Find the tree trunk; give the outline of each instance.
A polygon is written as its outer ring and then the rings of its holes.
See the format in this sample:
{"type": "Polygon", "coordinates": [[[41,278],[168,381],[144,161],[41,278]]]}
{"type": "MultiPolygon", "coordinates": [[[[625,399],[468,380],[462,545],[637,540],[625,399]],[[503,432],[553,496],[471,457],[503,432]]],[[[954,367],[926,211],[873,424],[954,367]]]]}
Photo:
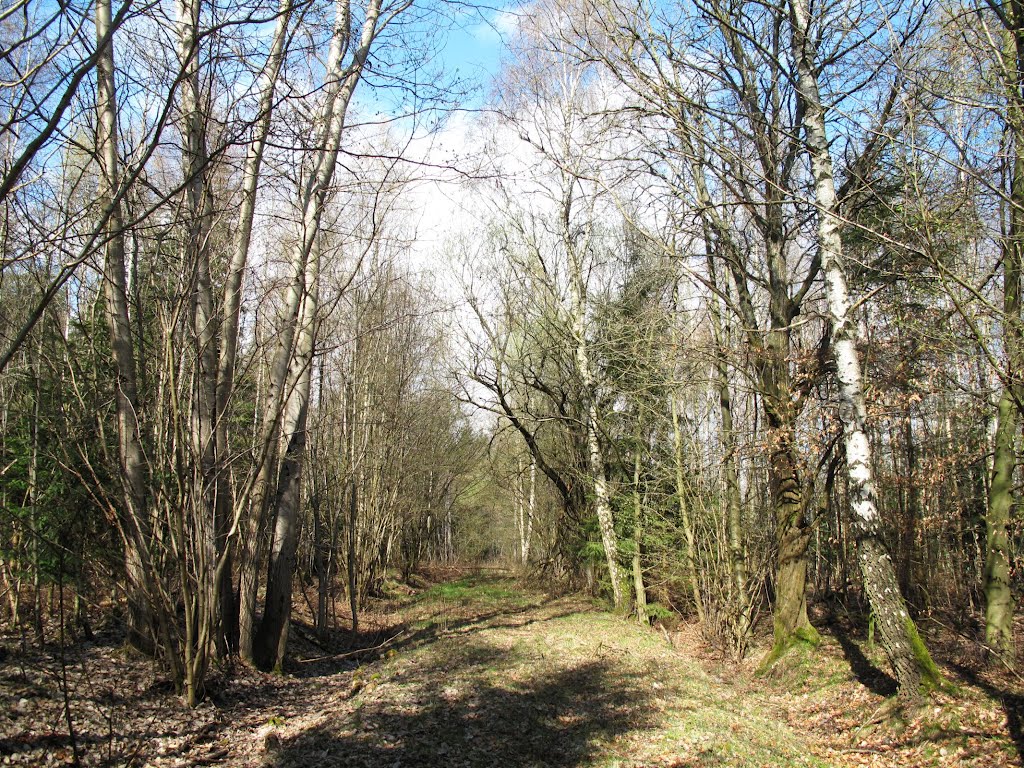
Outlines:
{"type": "Polygon", "coordinates": [[[1014,660],[1013,623],[1014,605],[1009,572],[1009,538],[1008,533],[1010,514],[1015,498],[1013,478],[1016,462],[1016,436],[1018,425],[1018,410],[1009,392],[1005,387],[998,404],[997,423],[994,445],[992,479],[989,493],[986,520],[986,549],[984,575],[985,611],[985,643],[1011,665],[1014,660]]]}
{"type": "Polygon", "coordinates": [[[120,174],[117,140],[117,101],[114,78],[113,40],[109,33],[111,26],[111,0],[98,0],[95,11],[97,44],[103,46],[97,62],[97,156],[100,164],[98,198],[107,215],[103,282],[112,355],[116,376],[114,384],[117,419],[119,455],[124,504],[117,510],[125,550],[126,588],[128,607],[128,640],[137,648],[150,653],[155,650],[151,608],[148,603],[145,547],[148,536],[145,512],[148,486],[148,472],[139,421],[141,409],[138,396],[136,368],[126,288],[126,268],[122,208],[119,196],[120,174]]]}
{"type": "Polygon", "coordinates": [[[906,466],[905,479],[906,489],[901,530],[900,553],[897,570],[898,583],[902,594],[913,604],[914,574],[914,558],[920,514],[920,494],[918,488],[917,447],[915,441],[912,412],[908,406],[904,415],[904,438],[906,458],[906,466]]]}
{"type": "Polygon", "coordinates": [[[519,548],[520,564],[525,566],[527,558],[526,553],[527,546],[525,539],[525,496],[522,460],[521,456],[517,456],[516,463],[515,511],[515,517],[516,531],[519,541],[519,548]]]}
{"type": "MultiPolygon", "coordinates": [[[[226,560],[218,590],[218,611],[226,631],[228,648],[238,649],[241,636],[251,638],[255,597],[253,593],[254,581],[245,574],[255,574],[256,568],[240,568],[240,595],[245,594],[245,609],[235,603],[231,585],[232,534],[237,535],[244,506],[234,499],[230,482],[228,412],[234,386],[243,280],[248,260],[259,179],[273,111],[275,90],[283,60],[294,0],[281,0],[270,50],[258,83],[259,93],[256,118],[244,168],[237,224],[228,273],[223,290],[222,314],[220,321],[220,344],[216,384],[216,428],[215,441],[218,466],[216,510],[218,557],[226,560]],[[246,615],[247,631],[242,633],[239,624],[239,615],[246,615]]],[[[242,546],[248,553],[242,558],[244,566],[255,557],[260,527],[258,516],[256,522],[247,527],[242,546]]],[[[245,656],[251,659],[251,644],[247,639],[245,656]]]]}
{"type": "Polygon", "coordinates": [[[1009,231],[1002,247],[1003,282],[1003,314],[1002,321],[1006,371],[997,411],[992,474],[985,520],[986,544],[983,584],[985,596],[985,642],[1004,663],[1014,666],[1016,653],[1013,635],[1014,600],[1010,572],[1010,518],[1017,496],[1014,481],[1017,458],[1017,442],[1024,391],[1020,381],[1024,368],[1024,342],[1021,323],[1022,291],[1022,271],[1024,267],[1024,125],[1024,20],[1024,9],[1018,1],[1007,4],[1010,40],[1003,65],[1008,101],[1006,119],[1013,137],[1012,148],[1014,154],[1010,180],[1009,231]]]}
{"type": "MultiPolygon", "coordinates": [[[[785,255],[785,225],[781,211],[780,182],[766,179],[764,192],[767,202],[760,226],[765,241],[769,296],[769,329],[762,332],[749,287],[744,252],[734,240],[727,222],[722,220],[704,178],[703,145],[694,140],[689,123],[690,111],[680,114],[680,134],[689,158],[691,175],[705,228],[706,243],[714,244],[728,268],[736,295],[735,306],[751,352],[761,403],[769,429],[769,482],[775,521],[777,548],[773,647],[760,666],[769,667],[795,643],[817,644],[820,637],[808,620],[806,600],[807,551],[811,537],[805,520],[804,491],[795,454],[795,423],[799,412],[792,397],[790,372],[791,319],[796,316],[800,304],[790,296],[790,280],[785,255]]],[[[765,122],[757,104],[756,87],[752,86],[741,94],[753,125],[764,127],[765,122]]],[[[728,27],[726,15],[718,19],[739,63],[744,60],[734,30],[728,27]]],[[[762,168],[776,174],[763,140],[758,142],[762,168]]],[[[813,263],[805,280],[812,279],[816,272],[813,263]]],[[[730,559],[735,563],[735,551],[730,549],[730,559]]],[[[733,576],[746,570],[741,566],[733,576]]]]}
{"type": "Polygon", "coordinates": [[[282,428],[286,448],[278,478],[275,521],[264,614],[261,621],[254,656],[259,665],[280,667],[286,648],[295,548],[297,539],[301,473],[304,459],[305,429],[311,382],[311,369],[319,302],[321,222],[334,174],[348,107],[379,29],[380,0],[368,0],[358,43],[347,66],[344,58],[349,49],[351,17],[350,0],[339,0],[336,4],[336,17],[326,69],[327,93],[322,109],[317,147],[310,159],[309,174],[301,194],[302,236],[297,247],[301,252],[294,261],[306,265],[293,275],[293,290],[300,285],[303,290],[302,307],[298,320],[298,338],[287,380],[290,386],[282,428]]]}
{"type": "Polygon", "coordinates": [[[642,543],[644,532],[644,508],[640,491],[640,479],[641,457],[639,449],[635,453],[634,462],[633,485],[633,499],[635,519],[634,534],[634,547],[632,561],[632,572],[634,591],[636,603],[636,616],[639,623],[646,626],[649,622],[648,609],[642,564],[642,543]]]}
{"type": "MultiPolygon", "coordinates": [[[[723,492],[726,510],[725,516],[729,559],[729,569],[735,612],[732,630],[737,653],[742,657],[750,629],[750,599],[747,589],[747,575],[743,543],[741,494],[736,463],[736,437],[734,432],[732,398],[726,354],[728,340],[721,315],[718,296],[713,294],[710,298],[712,327],[716,348],[715,367],[719,397],[719,409],[721,420],[720,437],[723,453],[722,464],[723,492]]],[[[708,266],[712,281],[717,282],[714,262],[709,253],[708,266]]]]}
{"type": "MultiPolygon", "coordinates": [[[[300,313],[296,345],[287,379],[289,383],[287,401],[282,418],[284,450],[276,483],[275,513],[270,552],[264,610],[253,647],[253,658],[260,668],[281,671],[288,638],[295,559],[300,523],[301,499],[301,479],[307,441],[306,432],[319,307],[320,260],[319,236],[309,240],[311,246],[304,275],[299,278],[306,289],[300,313]]],[[[321,210],[325,202],[322,198],[317,204],[321,210]]],[[[318,226],[320,213],[319,209],[315,214],[318,226]]]]}
{"type": "Polygon", "coordinates": [[[616,609],[622,609],[624,599],[618,555],[618,544],[606,478],[604,454],[600,440],[597,401],[597,390],[592,368],[587,336],[587,290],[583,271],[582,256],[587,250],[586,242],[580,243],[571,235],[572,229],[573,187],[575,180],[563,177],[562,222],[562,238],[569,262],[572,323],[572,336],[575,347],[574,353],[585,409],[584,421],[588,469],[594,489],[594,504],[616,609]]]}
{"type": "Polygon", "coordinates": [[[696,565],[696,540],[688,500],[688,492],[679,409],[676,392],[670,394],[670,403],[673,434],[673,449],[675,487],[680,518],[686,545],[686,551],[683,558],[685,570],[698,620],[702,627],[705,626],[706,613],[700,587],[696,565]]]}
{"type": "MultiPolygon", "coordinates": [[[[525,530],[522,545],[522,564],[527,565],[530,558],[532,537],[535,517],[537,466],[535,458],[531,453],[530,457],[529,480],[529,488],[525,513],[525,530]]],[[[451,538],[451,527],[449,522],[447,532],[449,543],[451,538]]],[[[449,503],[447,513],[449,520],[451,516],[451,506],[449,503]]]]}
{"type": "Polygon", "coordinates": [[[811,162],[818,219],[818,236],[825,281],[826,299],[831,321],[832,348],[839,382],[851,505],[856,528],[857,553],[865,588],[884,649],[896,676],[901,700],[908,704],[919,697],[922,680],[931,685],[938,684],[938,673],[900,594],[894,567],[881,539],[870,447],[865,429],[866,412],[860,363],[855,343],[855,325],[850,313],[850,302],[844,266],[836,196],[823,106],[820,99],[813,43],[809,32],[810,14],[807,0],[790,0],[794,58],[798,72],[797,90],[804,106],[803,119],[806,146],[811,162]]]}
{"type": "Polygon", "coordinates": [[[185,676],[188,702],[191,707],[198,703],[211,650],[206,644],[213,638],[220,653],[226,655],[227,648],[223,632],[218,627],[216,574],[217,570],[216,499],[217,462],[214,428],[216,407],[217,355],[217,330],[213,310],[213,292],[208,241],[212,223],[211,204],[207,187],[208,159],[206,140],[206,122],[201,101],[199,55],[200,0],[179,0],[176,4],[177,54],[180,71],[179,102],[183,147],[185,237],[182,246],[182,263],[191,275],[188,285],[191,300],[192,344],[195,368],[191,408],[191,475],[188,479],[190,502],[181,504],[178,514],[191,516],[188,538],[181,542],[180,559],[182,598],[186,612],[185,676]]]}
{"type": "Polygon", "coordinates": [[[276,519],[270,554],[264,610],[254,646],[254,659],[261,668],[282,671],[289,629],[295,556],[300,526],[301,476],[306,443],[306,422],[308,413],[309,379],[308,367],[311,363],[312,343],[310,339],[308,353],[302,354],[306,343],[301,342],[297,361],[299,365],[306,363],[307,369],[300,377],[285,414],[288,442],[281,465],[276,504],[276,519]]]}
{"type": "Polygon", "coordinates": [[[774,643],[767,662],[776,659],[794,643],[799,642],[815,645],[819,642],[819,635],[810,623],[807,612],[807,552],[810,540],[810,532],[805,519],[805,508],[794,450],[793,424],[785,423],[769,433],[773,446],[771,450],[770,481],[775,511],[778,548],[776,567],[776,600],[774,612],[774,643]]]}

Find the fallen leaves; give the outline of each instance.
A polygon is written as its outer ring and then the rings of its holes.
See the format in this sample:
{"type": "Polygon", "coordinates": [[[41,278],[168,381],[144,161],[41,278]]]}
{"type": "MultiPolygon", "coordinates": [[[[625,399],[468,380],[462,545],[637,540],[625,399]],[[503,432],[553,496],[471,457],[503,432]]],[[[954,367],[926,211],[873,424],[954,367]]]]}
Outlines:
{"type": "MultiPolygon", "coordinates": [[[[819,654],[765,679],[753,678],[749,666],[722,665],[707,673],[708,658],[696,632],[681,630],[668,643],[659,635],[596,610],[589,602],[526,592],[507,579],[490,578],[485,599],[474,597],[473,584],[460,586],[460,598],[433,602],[410,595],[387,607],[388,619],[362,650],[309,645],[294,677],[268,676],[242,667],[227,671],[209,700],[193,711],[182,706],[154,676],[150,663],[119,648],[113,635],[69,650],[68,687],[77,749],[84,765],[286,767],[291,766],[495,766],[660,766],[680,768],[701,766],[994,767],[1017,764],[1024,695],[992,670],[946,669],[959,686],[955,693],[936,693],[930,705],[906,720],[878,715],[886,699],[854,675],[842,649],[827,633],[819,654]]],[[[75,754],[63,718],[63,692],[56,653],[23,654],[0,669],[0,764],[47,767],[71,764],[75,754]]]]}

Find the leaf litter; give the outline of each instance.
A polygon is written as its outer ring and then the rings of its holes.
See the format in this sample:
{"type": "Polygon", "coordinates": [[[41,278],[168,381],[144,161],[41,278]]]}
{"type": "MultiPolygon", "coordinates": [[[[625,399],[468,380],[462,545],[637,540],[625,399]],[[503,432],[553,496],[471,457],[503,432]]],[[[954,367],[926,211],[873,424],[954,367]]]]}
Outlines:
{"type": "Polygon", "coordinates": [[[75,733],[74,748],[66,724],[60,656],[56,649],[11,654],[0,667],[0,690],[7,712],[0,720],[0,765],[71,765],[76,749],[83,765],[288,767],[295,766],[452,766],[606,766],[610,768],[726,766],[1020,766],[1022,696],[1018,678],[966,660],[970,645],[953,639],[937,650],[951,684],[910,718],[880,717],[888,694],[880,656],[840,628],[825,627],[823,645],[815,654],[787,656],[768,676],[754,677],[757,649],[744,664],[726,663],[709,655],[692,629],[671,634],[637,626],[580,597],[548,595],[501,573],[453,577],[382,603],[362,622],[371,628],[357,637],[340,631],[322,642],[299,619],[293,631],[293,659],[287,675],[267,675],[240,665],[223,669],[202,706],[188,710],[158,678],[153,663],[120,647],[114,631],[65,650],[68,702],[75,733]]]}

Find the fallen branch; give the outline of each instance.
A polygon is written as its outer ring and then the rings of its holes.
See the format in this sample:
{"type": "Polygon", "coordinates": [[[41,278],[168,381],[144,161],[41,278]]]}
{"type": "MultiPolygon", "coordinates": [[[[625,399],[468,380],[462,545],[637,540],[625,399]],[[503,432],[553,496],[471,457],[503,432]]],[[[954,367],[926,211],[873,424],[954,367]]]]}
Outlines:
{"type": "Polygon", "coordinates": [[[316,662],[342,659],[381,650],[404,636],[410,634],[410,630],[404,629],[375,646],[368,647],[340,653],[306,659],[300,659],[297,663],[311,663],[316,662]]]}
{"type": "Polygon", "coordinates": [[[984,642],[974,637],[968,635],[938,620],[932,616],[928,616],[928,620],[970,642],[978,645],[987,652],[990,656],[994,656],[1005,668],[1008,672],[1020,682],[1024,683],[1024,676],[1015,670],[997,650],[984,642]]]}

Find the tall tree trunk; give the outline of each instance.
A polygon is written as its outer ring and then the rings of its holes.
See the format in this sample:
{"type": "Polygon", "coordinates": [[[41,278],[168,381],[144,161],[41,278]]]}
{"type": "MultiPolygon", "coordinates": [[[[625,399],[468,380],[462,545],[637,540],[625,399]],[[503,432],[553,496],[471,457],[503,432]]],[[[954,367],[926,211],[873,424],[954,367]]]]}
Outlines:
{"type": "MultiPolygon", "coordinates": [[[[789,273],[785,256],[785,226],[781,211],[784,201],[780,196],[780,182],[771,180],[776,174],[772,156],[763,138],[758,142],[760,161],[766,175],[765,194],[767,202],[760,226],[765,241],[769,296],[769,328],[763,332],[749,287],[744,252],[720,214],[704,178],[703,145],[694,137],[690,124],[699,122],[699,114],[684,111],[677,120],[705,227],[705,237],[728,267],[736,295],[735,306],[751,351],[757,386],[769,431],[769,482],[775,522],[777,548],[773,647],[762,663],[763,668],[773,663],[795,643],[816,644],[820,638],[807,617],[807,552],[811,536],[805,519],[804,490],[795,453],[795,425],[798,411],[790,388],[791,319],[797,315],[801,298],[791,298],[789,273]]],[[[767,123],[759,108],[756,86],[749,84],[740,93],[753,125],[763,128],[767,123]]],[[[738,62],[746,61],[734,31],[728,26],[726,15],[718,20],[738,62]]],[[[812,262],[805,284],[815,276],[817,269],[812,262]]]]}
{"type": "Polygon", "coordinates": [[[760,388],[768,429],[771,491],[775,515],[777,551],[774,620],[774,643],[770,658],[782,653],[795,642],[817,644],[819,637],[807,615],[807,576],[810,529],[806,516],[804,485],[796,452],[796,421],[798,412],[794,402],[790,371],[791,325],[794,309],[789,293],[782,232],[783,226],[780,216],[774,211],[766,240],[769,269],[769,310],[771,326],[763,348],[764,360],[759,370],[760,388]]]}
{"type": "Polygon", "coordinates": [[[680,518],[686,545],[686,551],[683,557],[685,570],[698,620],[701,626],[706,626],[706,613],[700,587],[696,565],[696,539],[688,501],[689,489],[686,480],[686,468],[679,408],[677,395],[674,391],[670,396],[670,403],[673,434],[673,452],[675,487],[680,518]]]}
{"type": "Polygon", "coordinates": [[[522,457],[518,455],[516,460],[515,495],[515,517],[516,531],[519,541],[519,548],[520,564],[525,566],[526,562],[525,521],[525,495],[523,474],[522,457]]]}
{"type": "Polygon", "coordinates": [[[358,496],[359,474],[357,470],[356,431],[356,416],[355,371],[358,357],[359,339],[357,334],[352,357],[352,372],[345,384],[346,412],[346,450],[348,457],[349,488],[343,503],[347,504],[347,521],[346,532],[347,554],[346,558],[347,584],[351,616],[351,630],[357,633],[359,624],[359,589],[358,550],[359,500],[358,496]]]}
{"type": "Polygon", "coordinates": [[[901,596],[892,561],[881,539],[870,447],[866,432],[866,412],[860,363],[855,343],[856,333],[855,321],[850,315],[850,301],[845,273],[836,194],[824,112],[818,85],[814,44],[810,32],[810,12],[807,0],[790,0],[793,52],[798,71],[797,89],[803,104],[803,121],[806,147],[810,157],[818,216],[818,237],[825,280],[826,299],[832,326],[832,348],[839,382],[851,505],[856,527],[857,551],[865,588],[884,649],[896,676],[901,700],[908,703],[919,698],[922,679],[930,685],[938,684],[938,673],[901,596]]]}
{"type": "Polygon", "coordinates": [[[219,652],[226,654],[225,637],[216,627],[217,617],[216,464],[214,430],[216,407],[217,353],[217,330],[214,315],[209,243],[212,220],[211,203],[207,186],[208,164],[206,121],[201,97],[199,34],[201,0],[177,0],[177,54],[180,71],[179,102],[183,148],[185,238],[182,245],[182,262],[190,271],[192,342],[195,363],[194,386],[191,403],[191,459],[193,463],[189,489],[190,501],[181,504],[178,514],[191,516],[188,538],[180,543],[180,559],[182,598],[186,610],[185,679],[188,703],[194,707],[203,691],[203,681],[211,650],[207,645],[211,639],[216,640],[219,652]]]}
{"type": "Polygon", "coordinates": [[[303,323],[294,361],[293,376],[296,383],[288,399],[283,426],[287,441],[283,455],[277,489],[275,525],[271,544],[264,611],[254,646],[254,658],[258,666],[268,669],[282,670],[289,628],[295,555],[300,527],[301,479],[306,443],[306,428],[311,382],[311,371],[315,340],[315,330],[318,299],[315,294],[318,277],[319,253],[309,260],[316,265],[310,274],[314,278],[311,291],[302,314],[303,323]]]}
{"type": "Polygon", "coordinates": [[[642,625],[647,625],[649,621],[648,609],[642,562],[642,542],[644,534],[644,506],[640,491],[641,467],[641,457],[638,440],[634,460],[633,487],[633,499],[635,520],[634,533],[634,547],[632,561],[632,573],[635,599],[636,603],[636,619],[642,625]]]}
{"type": "MultiPolygon", "coordinates": [[[[258,470],[254,485],[248,499],[249,510],[239,548],[239,653],[242,659],[254,663],[254,642],[258,628],[257,619],[260,566],[265,548],[265,532],[270,505],[276,493],[276,483],[279,472],[280,422],[286,399],[289,362],[292,358],[296,327],[303,302],[302,280],[296,277],[289,287],[282,324],[277,335],[277,346],[268,376],[267,391],[263,404],[265,409],[256,446],[259,453],[255,461],[258,470]]],[[[294,274],[301,275],[305,269],[305,255],[302,248],[296,247],[291,255],[294,274]]]]}
{"type": "Polygon", "coordinates": [[[120,200],[120,166],[117,144],[117,100],[114,79],[114,63],[110,0],[97,0],[95,15],[97,44],[102,46],[97,63],[97,155],[100,167],[98,199],[107,216],[103,282],[112,356],[116,377],[114,382],[121,481],[123,489],[123,505],[118,510],[118,519],[125,548],[126,590],[128,604],[128,637],[132,644],[148,653],[155,650],[151,608],[148,602],[148,576],[145,564],[148,529],[146,515],[148,472],[139,419],[141,408],[138,395],[136,368],[126,286],[126,268],[122,208],[120,200]]]}
{"type": "MultiPolygon", "coordinates": [[[[529,488],[525,512],[525,528],[522,551],[522,561],[524,565],[528,564],[530,557],[534,523],[535,518],[537,466],[535,457],[531,454],[529,472],[529,488]]],[[[446,531],[449,542],[448,550],[452,549],[450,541],[452,534],[450,521],[446,531]]],[[[451,516],[451,504],[448,504],[447,513],[449,520],[451,516]]]]}
{"type": "Polygon", "coordinates": [[[284,453],[278,478],[273,542],[271,551],[265,608],[253,650],[256,662],[262,666],[280,666],[286,647],[299,508],[301,472],[304,458],[305,428],[311,380],[311,366],[319,304],[321,222],[333,178],[349,103],[361,77],[372,44],[379,30],[381,0],[368,0],[359,38],[347,66],[344,61],[351,46],[351,0],[337,0],[334,28],[325,72],[327,92],[320,115],[317,147],[310,156],[307,177],[301,193],[302,231],[295,264],[303,263],[304,268],[293,275],[293,287],[302,286],[302,308],[298,318],[297,341],[289,367],[287,404],[282,425],[284,453]]]}
{"type": "Polygon", "coordinates": [[[588,466],[594,488],[594,504],[611,584],[614,605],[618,609],[623,607],[624,601],[618,557],[618,544],[605,472],[604,453],[600,442],[596,398],[589,366],[589,355],[585,348],[585,343],[577,339],[577,361],[587,394],[586,419],[585,423],[588,466]]]}
{"type": "MultiPolygon", "coordinates": [[[[232,498],[228,410],[234,389],[240,315],[244,276],[248,261],[259,179],[273,111],[275,90],[283,61],[294,0],[281,0],[270,50],[258,83],[259,93],[256,118],[243,172],[241,197],[229,268],[223,290],[222,313],[220,321],[220,343],[216,384],[216,426],[215,441],[218,471],[216,509],[218,558],[226,560],[218,589],[218,611],[226,633],[228,647],[237,649],[240,637],[239,618],[241,606],[235,604],[231,586],[232,556],[230,541],[232,532],[238,533],[244,505],[232,498]]],[[[246,563],[255,558],[260,527],[257,515],[256,524],[248,526],[242,545],[247,551],[246,563]]],[[[251,596],[253,584],[250,578],[241,592],[251,596]]],[[[251,637],[253,616],[247,615],[247,637],[251,637]]],[[[247,597],[246,613],[251,611],[256,599],[247,597]]],[[[251,646],[246,654],[251,660],[251,646]]],[[[253,567],[246,574],[256,573],[253,567]]]]}
{"type": "Polygon", "coordinates": [[[901,532],[900,553],[897,570],[898,583],[902,594],[913,604],[914,574],[914,557],[917,537],[918,521],[920,517],[920,494],[918,488],[918,473],[917,449],[914,433],[912,411],[908,405],[904,415],[904,440],[906,452],[906,489],[901,532]]]}
{"type": "MultiPolygon", "coordinates": [[[[359,40],[347,67],[343,64],[351,45],[351,0],[336,0],[334,25],[325,73],[326,95],[320,111],[317,147],[310,154],[299,203],[302,217],[300,239],[292,249],[292,276],[268,387],[268,405],[259,443],[263,451],[258,479],[251,497],[248,529],[250,545],[243,549],[240,565],[240,652],[243,658],[255,660],[255,636],[261,632],[256,623],[261,534],[271,505],[281,496],[279,478],[302,465],[286,467],[278,460],[278,445],[292,446],[291,437],[281,420],[298,382],[294,377],[302,368],[293,364],[297,351],[296,341],[304,312],[316,309],[308,303],[314,249],[319,247],[322,216],[334,170],[348,106],[377,32],[380,10],[380,0],[369,0],[359,40]]],[[[274,530],[293,530],[294,526],[275,523],[274,530]]]]}
{"type": "Polygon", "coordinates": [[[587,292],[582,259],[588,248],[588,234],[580,238],[574,236],[572,219],[574,200],[573,190],[576,180],[563,173],[563,194],[561,216],[562,237],[570,271],[569,275],[572,331],[574,355],[585,408],[584,423],[588,470],[594,489],[594,504],[611,585],[614,605],[618,610],[624,606],[624,599],[618,555],[618,544],[606,475],[604,454],[600,437],[600,424],[598,417],[596,381],[593,372],[587,336],[587,292]]]}
{"type": "MultiPolygon", "coordinates": [[[[732,629],[737,653],[742,657],[750,629],[750,599],[747,589],[747,575],[743,542],[741,497],[736,457],[736,437],[734,431],[732,397],[726,353],[728,341],[717,294],[710,296],[712,328],[716,348],[715,367],[719,397],[719,411],[721,420],[720,437],[723,452],[722,465],[722,474],[729,562],[729,570],[735,611],[732,629]]],[[[714,262],[709,252],[708,259],[709,274],[713,283],[718,283],[714,262]]]]}
{"type": "Polygon", "coordinates": [[[998,404],[996,433],[993,448],[993,467],[986,518],[986,544],[984,573],[985,613],[985,643],[1012,666],[1015,656],[1013,634],[1014,603],[1010,581],[1009,564],[1009,537],[1008,532],[1010,515],[1015,499],[1013,476],[1016,465],[1016,435],[1018,427],[1018,409],[1008,388],[1004,387],[998,404]]]}
{"type": "Polygon", "coordinates": [[[1007,95],[1007,121],[1012,137],[1013,164],[1011,169],[1008,232],[1002,247],[1003,282],[1003,316],[1002,321],[1006,371],[997,411],[992,474],[985,520],[986,540],[984,575],[986,643],[1004,663],[1014,666],[1016,654],[1013,633],[1014,602],[1010,572],[1010,519],[1017,497],[1014,480],[1017,458],[1017,443],[1021,409],[1024,405],[1024,387],[1021,382],[1024,371],[1024,335],[1022,331],[1022,272],[1024,268],[1024,68],[1024,4],[1017,0],[1005,4],[1004,17],[1010,39],[1002,62],[1007,95]]]}

